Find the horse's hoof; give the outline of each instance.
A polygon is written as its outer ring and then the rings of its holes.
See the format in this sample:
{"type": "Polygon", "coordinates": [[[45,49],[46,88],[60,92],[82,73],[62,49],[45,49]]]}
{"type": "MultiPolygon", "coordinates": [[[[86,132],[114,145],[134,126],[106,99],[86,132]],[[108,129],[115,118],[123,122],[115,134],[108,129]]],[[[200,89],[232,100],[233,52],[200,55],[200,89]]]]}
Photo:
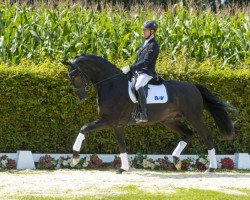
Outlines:
{"type": "Polygon", "coordinates": [[[215,168],[209,168],[203,173],[213,173],[217,170],[215,168]]]}
{"type": "Polygon", "coordinates": [[[80,161],[80,155],[73,155],[72,163],[74,166],[78,164],[80,161]]]}
{"type": "Polygon", "coordinates": [[[74,158],[72,159],[72,163],[74,166],[78,164],[80,161],[80,155],[78,158],[74,158]]]}
{"type": "Polygon", "coordinates": [[[126,172],[126,170],[120,168],[120,169],[117,170],[116,174],[123,174],[121,173],[126,172]]]}
{"type": "Polygon", "coordinates": [[[77,165],[80,161],[80,157],[79,152],[75,151],[73,151],[72,164],[73,166],[77,165]]]}
{"type": "Polygon", "coordinates": [[[180,159],[178,157],[174,156],[173,157],[173,162],[175,167],[178,171],[182,169],[181,168],[182,164],[180,159]]]}

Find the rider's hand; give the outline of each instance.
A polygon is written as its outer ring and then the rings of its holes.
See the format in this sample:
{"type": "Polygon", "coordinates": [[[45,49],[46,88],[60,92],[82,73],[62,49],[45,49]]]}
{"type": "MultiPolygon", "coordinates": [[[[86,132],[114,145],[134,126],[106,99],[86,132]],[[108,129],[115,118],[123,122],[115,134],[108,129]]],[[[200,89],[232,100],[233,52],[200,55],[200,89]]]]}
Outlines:
{"type": "Polygon", "coordinates": [[[124,67],[123,66],[122,71],[125,75],[126,74],[130,71],[130,67],[128,66],[124,67]]]}

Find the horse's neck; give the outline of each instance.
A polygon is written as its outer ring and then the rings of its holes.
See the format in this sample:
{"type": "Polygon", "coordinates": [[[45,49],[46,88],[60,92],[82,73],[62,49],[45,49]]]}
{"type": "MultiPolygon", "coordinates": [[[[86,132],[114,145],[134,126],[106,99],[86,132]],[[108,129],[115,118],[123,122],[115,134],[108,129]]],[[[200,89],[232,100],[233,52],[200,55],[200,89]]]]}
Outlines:
{"type": "Polygon", "coordinates": [[[120,76],[118,73],[116,77],[116,74],[113,74],[113,77],[108,78],[103,80],[103,81],[98,84],[97,90],[98,94],[102,94],[104,93],[109,96],[110,95],[115,95],[122,92],[127,93],[128,91],[128,81],[125,76],[126,75],[121,74],[120,76]]]}
{"type": "Polygon", "coordinates": [[[117,74],[121,73],[117,68],[110,66],[103,66],[98,63],[88,63],[87,66],[89,66],[88,70],[88,74],[91,79],[94,82],[92,83],[100,82],[104,80],[108,79],[115,76],[117,74]]]}
{"type": "MultiPolygon", "coordinates": [[[[123,112],[124,108],[128,109],[127,104],[131,102],[129,101],[128,88],[128,81],[125,76],[126,75],[122,75],[117,77],[116,77],[100,84],[97,88],[97,96],[99,110],[99,114],[102,115],[110,115],[114,117],[117,113],[123,112]]],[[[129,113],[129,110],[126,110],[126,113],[129,113]]]]}
{"type": "Polygon", "coordinates": [[[87,59],[80,59],[76,61],[79,67],[80,66],[82,70],[83,71],[84,71],[93,84],[97,83],[121,73],[121,71],[112,64],[107,61],[103,60],[97,60],[101,58],[93,58],[91,57],[87,59]]]}

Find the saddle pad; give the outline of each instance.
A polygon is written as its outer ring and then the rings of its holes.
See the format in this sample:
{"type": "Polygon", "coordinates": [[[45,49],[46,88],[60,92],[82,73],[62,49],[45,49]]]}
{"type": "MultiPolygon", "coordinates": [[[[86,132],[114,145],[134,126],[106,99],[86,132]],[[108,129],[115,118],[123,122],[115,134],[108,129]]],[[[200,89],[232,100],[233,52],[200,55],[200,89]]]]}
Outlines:
{"type": "MultiPolygon", "coordinates": [[[[158,85],[154,85],[148,84],[148,88],[147,104],[153,104],[162,103],[166,103],[168,101],[168,97],[165,85],[164,84],[158,85]]],[[[132,84],[129,80],[128,83],[128,90],[130,98],[133,103],[137,103],[138,102],[135,95],[132,90],[131,88],[132,84]]]]}

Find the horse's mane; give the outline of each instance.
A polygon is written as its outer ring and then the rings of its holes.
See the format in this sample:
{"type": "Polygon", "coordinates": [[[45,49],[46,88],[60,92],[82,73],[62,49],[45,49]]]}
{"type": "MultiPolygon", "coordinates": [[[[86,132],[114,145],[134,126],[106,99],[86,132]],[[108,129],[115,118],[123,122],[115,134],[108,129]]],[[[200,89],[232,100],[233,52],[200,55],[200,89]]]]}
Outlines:
{"type": "Polygon", "coordinates": [[[74,62],[79,61],[92,61],[92,62],[100,64],[100,66],[104,69],[110,70],[114,72],[119,72],[119,73],[122,71],[113,64],[104,58],[103,57],[92,54],[81,54],[80,56],[76,56],[74,60],[74,62]]]}

